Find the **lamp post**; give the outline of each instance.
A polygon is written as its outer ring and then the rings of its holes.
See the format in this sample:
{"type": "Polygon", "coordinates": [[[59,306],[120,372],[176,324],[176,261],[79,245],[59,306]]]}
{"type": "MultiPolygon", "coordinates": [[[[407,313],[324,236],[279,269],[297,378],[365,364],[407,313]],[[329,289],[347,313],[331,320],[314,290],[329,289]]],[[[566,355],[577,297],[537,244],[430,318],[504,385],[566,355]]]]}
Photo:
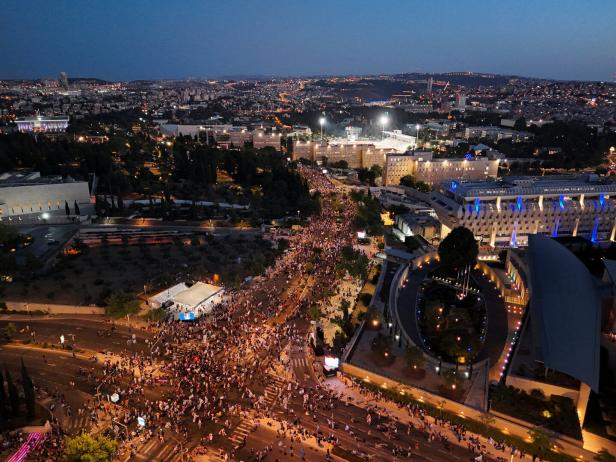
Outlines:
{"type": "Polygon", "coordinates": [[[326,122],[326,120],[324,116],[321,116],[319,119],[320,128],[321,134],[321,143],[323,140],[323,128],[326,122]]]}
{"type": "Polygon", "coordinates": [[[418,145],[419,139],[419,131],[421,127],[420,124],[416,124],[415,126],[416,130],[416,146],[418,145]]]}
{"type": "Polygon", "coordinates": [[[384,139],[384,134],[385,128],[389,121],[389,118],[387,114],[382,114],[379,120],[379,121],[382,126],[382,139],[384,139]]]}

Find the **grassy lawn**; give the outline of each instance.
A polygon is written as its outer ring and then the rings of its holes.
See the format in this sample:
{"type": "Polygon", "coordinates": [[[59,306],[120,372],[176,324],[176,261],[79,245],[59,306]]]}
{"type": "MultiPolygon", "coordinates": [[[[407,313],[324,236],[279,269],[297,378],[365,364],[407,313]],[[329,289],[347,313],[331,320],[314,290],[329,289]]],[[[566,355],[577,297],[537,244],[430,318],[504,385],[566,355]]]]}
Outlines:
{"type": "Polygon", "coordinates": [[[245,277],[261,274],[277,255],[277,251],[271,248],[270,242],[259,239],[233,237],[221,238],[198,238],[192,237],[169,244],[99,246],[87,249],[80,255],[63,257],[49,274],[29,280],[18,280],[5,286],[3,299],[14,301],[26,300],[33,303],[56,303],[60,304],[103,305],[105,299],[114,290],[142,293],[146,284],[148,295],[179,281],[208,279],[230,286],[239,285],[245,277]]]}

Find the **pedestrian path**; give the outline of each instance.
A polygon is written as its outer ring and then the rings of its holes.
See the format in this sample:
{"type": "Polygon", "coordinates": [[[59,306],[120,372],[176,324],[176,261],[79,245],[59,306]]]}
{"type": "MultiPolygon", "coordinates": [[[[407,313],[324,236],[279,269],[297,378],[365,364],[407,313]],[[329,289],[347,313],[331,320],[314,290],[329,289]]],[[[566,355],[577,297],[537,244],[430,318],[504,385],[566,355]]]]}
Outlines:
{"type": "Polygon", "coordinates": [[[305,357],[296,357],[291,359],[291,363],[293,366],[303,368],[301,367],[306,367],[308,366],[308,362],[307,362],[305,357]]]}
{"type": "Polygon", "coordinates": [[[74,435],[82,433],[83,431],[87,431],[91,423],[90,415],[85,413],[81,415],[75,414],[70,417],[66,416],[60,419],[60,425],[63,430],[69,434],[74,435]]]}
{"type": "Polygon", "coordinates": [[[177,462],[181,461],[181,453],[177,448],[177,443],[172,440],[166,440],[162,442],[157,437],[153,437],[142,443],[138,443],[134,447],[134,457],[129,451],[119,458],[120,462],[152,461],[163,462],[177,462]]]}
{"type": "Polygon", "coordinates": [[[252,412],[249,418],[244,418],[229,437],[229,439],[233,444],[234,447],[239,447],[244,441],[244,440],[253,428],[253,425],[251,421],[254,415],[253,416],[252,412]]]}
{"type": "MultiPolygon", "coordinates": [[[[253,430],[255,423],[255,415],[253,411],[246,415],[228,438],[236,449],[243,444],[248,434],[253,430]]],[[[270,410],[272,410],[275,404],[286,384],[284,380],[278,377],[271,376],[269,382],[265,388],[263,397],[263,401],[266,407],[270,410]]]]}
{"type": "Polygon", "coordinates": [[[282,379],[278,377],[271,377],[271,380],[265,388],[264,395],[264,400],[270,410],[274,405],[280,394],[282,390],[286,385],[286,382],[282,379]]]}

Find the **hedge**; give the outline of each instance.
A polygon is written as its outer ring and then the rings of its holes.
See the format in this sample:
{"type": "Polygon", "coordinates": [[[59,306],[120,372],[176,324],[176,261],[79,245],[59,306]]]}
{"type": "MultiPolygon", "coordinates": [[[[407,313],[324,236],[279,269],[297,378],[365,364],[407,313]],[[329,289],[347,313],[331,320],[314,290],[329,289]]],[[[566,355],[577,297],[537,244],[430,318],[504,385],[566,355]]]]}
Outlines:
{"type": "MultiPolygon", "coordinates": [[[[389,389],[385,389],[371,383],[362,383],[362,386],[372,391],[380,393],[387,398],[395,402],[405,405],[412,404],[426,411],[426,413],[436,418],[444,419],[453,424],[464,426],[469,432],[481,435],[487,438],[491,438],[496,441],[510,445],[529,454],[534,454],[534,446],[523,439],[516,436],[503,434],[500,430],[492,426],[488,426],[482,422],[468,418],[464,418],[454,413],[444,410],[440,410],[436,406],[418,401],[407,394],[401,395],[397,392],[389,389]]],[[[553,462],[576,462],[575,458],[563,453],[550,452],[549,454],[543,455],[543,459],[553,462]]]]}

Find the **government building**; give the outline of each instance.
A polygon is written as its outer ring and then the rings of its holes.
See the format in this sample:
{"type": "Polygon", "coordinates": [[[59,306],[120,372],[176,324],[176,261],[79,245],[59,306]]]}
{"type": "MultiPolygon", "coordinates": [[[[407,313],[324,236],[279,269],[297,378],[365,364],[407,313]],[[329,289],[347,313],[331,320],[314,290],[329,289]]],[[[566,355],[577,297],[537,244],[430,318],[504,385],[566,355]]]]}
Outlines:
{"type": "Polygon", "coordinates": [[[66,215],[66,205],[69,205],[70,215],[84,215],[93,213],[93,207],[90,200],[89,183],[85,181],[76,181],[69,178],[64,179],[60,176],[52,176],[42,177],[39,172],[30,172],[28,173],[6,173],[0,174],[0,221],[9,218],[30,215],[38,215],[45,218],[55,215],[66,215]],[[76,203],[78,210],[74,210],[76,203]]]}
{"type": "Polygon", "coordinates": [[[31,117],[18,118],[14,121],[17,125],[19,132],[24,133],[64,133],[68,126],[69,120],[69,116],[42,116],[31,117]]]}
{"type": "Polygon", "coordinates": [[[453,180],[439,183],[438,190],[430,194],[430,201],[444,226],[450,229],[460,225],[470,229],[481,244],[493,247],[527,246],[529,234],[540,234],[553,237],[564,236],[583,236],[594,242],[614,240],[616,229],[616,182],[593,174],[534,177],[506,177],[499,180],[467,181],[453,180]]]}
{"type": "Polygon", "coordinates": [[[386,154],[383,176],[383,185],[400,185],[400,179],[405,176],[410,175],[414,177],[415,181],[421,181],[429,185],[433,185],[449,179],[464,180],[480,180],[497,177],[498,173],[499,160],[493,160],[486,158],[460,159],[432,159],[432,151],[397,154],[386,154]]]}

